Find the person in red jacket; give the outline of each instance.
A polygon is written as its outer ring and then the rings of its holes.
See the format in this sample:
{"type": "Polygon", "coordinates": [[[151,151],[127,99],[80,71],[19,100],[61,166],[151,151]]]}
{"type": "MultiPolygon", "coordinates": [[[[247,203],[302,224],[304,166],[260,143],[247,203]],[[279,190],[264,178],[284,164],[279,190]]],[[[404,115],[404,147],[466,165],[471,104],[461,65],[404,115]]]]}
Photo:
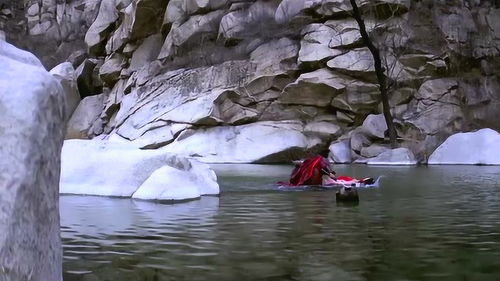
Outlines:
{"type": "Polygon", "coordinates": [[[289,184],[294,186],[305,185],[323,185],[323,175],[332,173],[331,169],[330,169],[328,160],[319,155],[308,158],[298,165],[296,167],[292,172],[289,184]]]}
{"type": "Polygon", "coordinates": [[[293,186],[310,185],[321,185],[325,186],[338,185],[346,185],[351,186],[359,183],[370,184],[374,183],[373,178],[358,179],[347,176],[337,176],[335,171],[331,170],[328,160],[323,157],[318,155],[306,159],[301,163],[296,166],[291,175],[290,180],[288,183],[279,182],[282,184],[293,186]]]}

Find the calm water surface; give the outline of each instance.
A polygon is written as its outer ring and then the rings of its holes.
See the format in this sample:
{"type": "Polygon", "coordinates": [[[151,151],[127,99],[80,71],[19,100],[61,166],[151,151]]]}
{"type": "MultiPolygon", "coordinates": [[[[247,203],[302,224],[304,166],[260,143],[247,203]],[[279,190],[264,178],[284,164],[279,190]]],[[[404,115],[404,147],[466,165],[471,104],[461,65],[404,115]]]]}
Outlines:
{"type": "Polygon", "coordinates": [[[64,249],[64,281],[77,280],[155,280],[215,280],[226,281],[263,280],[378,280],[382,281],[425,280],[461,280],[500,281],[500,167],[456,166],[430,167],[398,167],[336,166],[337,172],[358,177],[384,175],[381,187],[360,191],[360,205],[343,205],[335,202],[334,190],[296,191],[279,190],[270,183],[288,178],[291,166],[220,165],[214,167],[218,173],[222,190],[220,197],[205,197],[197,201],[173,205],[165,205],[133,200],[92,197],[63,196],[60,200],[62,234],[64,249]]]}

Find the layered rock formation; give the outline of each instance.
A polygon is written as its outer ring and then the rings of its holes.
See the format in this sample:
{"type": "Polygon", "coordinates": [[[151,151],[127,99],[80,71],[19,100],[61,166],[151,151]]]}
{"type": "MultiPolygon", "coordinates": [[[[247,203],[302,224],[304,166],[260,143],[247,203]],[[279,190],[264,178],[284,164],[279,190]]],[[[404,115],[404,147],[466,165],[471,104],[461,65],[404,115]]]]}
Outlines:
{"type": "Polygon", "coordinates": [[[31,280],[35,281],[62,280],[62,255],[59,225],[59,201],[58,193],[60,166],[60,153],[64,135],[65,99],[60,83],[43,68],[39,60],[30,53],[20,50],[0,39],[0,42],[0,172],[0,280],[17,281],[31,280]]]}
{"type": "MultiPolygon", "coordinates": [[[[176,0],[66,1],[46,0],[41,6],[34,1],[3,7],[3,25],[8,39],[30,45],[49,67],[71,49],[74,53],[67,59],[75,64],[78,86],[83,100],[71,119],[68,137],[87,138],[122,138],[143,149],[162,149],[177,152],[211,162],[272,162],[301,157],[304,153],[332,149],[332,159],[341,162],[362,161],[387,151],[380,115],[364,122],[370,114],[377,116],[382,110],[371,56],[361,40],[356,23],[350,15],[350,3],[345,0],[296,1],[292,0],[176,0]],[[36,47],[34,43],[54,37],[55,53],[36,47]],[[24,37],[13,32],[17,27],[29,33],[24,37]]],[[[500,87],[500,4],[493,1],[458,1],[358,0],[371,37],[381,50],[390,86],[390,103],[397,127],[400,145],[415,154],[417,160],[425,162],[438,145],[455,132],[486,127],[500,129],[497,122],[500,87]]]]}

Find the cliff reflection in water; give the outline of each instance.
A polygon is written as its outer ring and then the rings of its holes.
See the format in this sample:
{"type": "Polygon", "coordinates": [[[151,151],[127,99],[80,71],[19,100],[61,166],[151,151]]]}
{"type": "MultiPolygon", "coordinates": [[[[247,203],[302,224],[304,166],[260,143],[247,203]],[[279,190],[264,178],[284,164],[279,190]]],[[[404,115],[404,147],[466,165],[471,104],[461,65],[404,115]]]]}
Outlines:
{"type": "Polygon", "coordinates": [[[200,200],[176,205],[164,205],[132,200],[91,197],[61,197],[61,215],[63,230],[65,280],[382,280],[499,280],[500,274],[496,262],[500,256],[500,200],[498,183],[500,167],[449,166],[445,167],[396,167],[336,166],[337,173],[358,176],[386,175],[380,188],[360,191],[361,203],[357,206],[336,205],[334,191],[308,191],[294,192],[280,190],[270,183],[287,178],[291,166],[214,166],[220,177],[222,192],[221,197],[205,197],[200,200]]]}

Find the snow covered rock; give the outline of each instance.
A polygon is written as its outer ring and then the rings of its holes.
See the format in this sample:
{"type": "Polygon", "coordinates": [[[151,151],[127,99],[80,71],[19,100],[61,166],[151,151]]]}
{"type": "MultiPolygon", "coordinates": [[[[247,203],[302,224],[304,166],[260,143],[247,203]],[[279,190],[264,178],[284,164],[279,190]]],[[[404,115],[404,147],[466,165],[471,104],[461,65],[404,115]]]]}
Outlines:
{"type": "Polygon", "coordinates": [[[428,160],[428,164],[457,164],[480,165],[500,165],[500,135],[498,132],[488,128],[484,128],[475,132],[458,133],[451,136],[432,153],[428,160]]]}
{"type": "Polygon", "coordinates": [[[200,163],[195,160],[180,157],[158,150],[141,150],[125,143],[90,140],[66,140],[62,152],[62,164],[60,194],[75,194],[126,197],[132,197],[140,199],[157,200],[181,200],[197,198],[203,195],[218,194],[219,190],[215,174],[208,165],[200,163]]]}
{"type": "Polygon", "coordinates": [[[217,183],[215,174],[208,166],[197,161],[185,158],[173,156],[170,160],[167,166],[162,167],[153,172],[151,176],[146,180],[132,196],[132,198],[150,200],[181,200],[197,198],[203,195],[215,195],[219,193],[219,187],[217,183]]]}

